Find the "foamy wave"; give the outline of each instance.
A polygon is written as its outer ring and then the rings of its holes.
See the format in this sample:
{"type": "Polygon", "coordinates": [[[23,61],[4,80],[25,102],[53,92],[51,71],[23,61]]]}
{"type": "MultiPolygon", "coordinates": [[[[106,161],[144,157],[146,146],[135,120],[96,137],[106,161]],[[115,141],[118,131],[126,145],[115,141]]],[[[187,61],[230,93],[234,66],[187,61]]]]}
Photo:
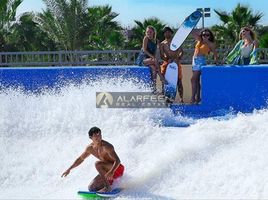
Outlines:
{"type": "Polygon", "coordinates": [[[266,153],[268,153],[268,129],[266,125],[268,118],[268,110],[257,111],[251,114],[239,114],[226,119],[219,119],[213,118],[196,120],[183,118],[179,116],[174,117],[170,109],[97,109],[95,99],[96,92],[101,91],[129,91],[149,91],[149,87],[132,81],[113,80],[111,83],[103,80],[95,83],[88,82],[79,86],[71,84],[57,91],[45,90],[41,93],[28,93],[19,89],[8,89],[0,93],[1,102],[0,133],[1,159],[0,184],[1,190],[0,199],[68,199],[77,198],[76,192],[81,189],[85,190],[91,179],[95,177],[97,173],[93,166],[96,159],[90,157],[77,168],[72,171],[66,179],[60,177],[64,170],[79,156],[90,141],[87,134],[88,129],[93,126],[99,126],[102,130],[104,139],[112,143],[126,168],[125,176],[117,184],[126,188],[118,198],[140,199],[145,198],[155,199],[202,198],[268,198],[267,180],[268,174],[266,153]],[[187,128],[163,127],[160,120],[171,118],[177,122],[187,120],[192,125],[187,128]]]}

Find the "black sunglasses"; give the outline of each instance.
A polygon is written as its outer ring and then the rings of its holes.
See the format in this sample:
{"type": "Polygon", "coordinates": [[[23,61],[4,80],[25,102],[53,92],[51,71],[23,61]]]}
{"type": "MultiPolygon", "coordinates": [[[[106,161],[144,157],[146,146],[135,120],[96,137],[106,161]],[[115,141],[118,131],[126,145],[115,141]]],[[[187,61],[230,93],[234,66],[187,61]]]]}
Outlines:
{"type": "Polygon", "coordinates": [[[249,31],[251,30],[245,28],[240,31],[242,32],[240,33],[249,31]]]}
{"type": "Polygon", "coordinates": [[[202,36],[210,37],[209,36],[211,35],[209,34],[203,33],[202,36]]]}

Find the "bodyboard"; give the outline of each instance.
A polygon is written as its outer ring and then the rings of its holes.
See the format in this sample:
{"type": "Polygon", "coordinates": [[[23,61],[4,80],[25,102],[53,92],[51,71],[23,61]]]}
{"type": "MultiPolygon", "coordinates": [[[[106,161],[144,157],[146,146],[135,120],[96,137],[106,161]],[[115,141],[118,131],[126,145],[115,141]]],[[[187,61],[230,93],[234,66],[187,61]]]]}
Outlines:
{"type": "Polygon", "coordinates": [[[83,198],[87,199],[92,198],[99,198],[101,197],[106,198],[110,198],[115,197],[124,189],[120,188],[114,188],[112,191],[108,192],[101,192],[85,191],[78,191],[78,195],[82,197],[83,198]]]}
{"type": "Polygon", "coordinates": [[[78,193],[76,193],[84,199],[95,198],[100,197],[95,193],[97,192],[87,191],[78,191],[78,193]]]}
{"type": "Polygon", "coordinates": [[[176,33],[175,34],[172,40],[170,45],[170,49],[173,51],[175,51],[180,47],[191,32],[197,24],[201,17],[202,17],[202,13],[200,11],[196,11],[194,12],[188,16],[180,26],[176,33]]]}
{"type": "Polygon", "coordinates": [[[107,197],[108,198],[115,197],[124,189],[120,188],[116,188],[111,191],[109,192],[96,192],[97,195],[101,197],[107,197]]]}
{"type": "Polygon", "coordinates": [[[173,100],[175,100],[177,90],[178,74],[178,65],[174,62],[168,64],[165,75],[165,79],[167,82],[168,83],[164,85],[164,95],[169,98],[173,100]]]}

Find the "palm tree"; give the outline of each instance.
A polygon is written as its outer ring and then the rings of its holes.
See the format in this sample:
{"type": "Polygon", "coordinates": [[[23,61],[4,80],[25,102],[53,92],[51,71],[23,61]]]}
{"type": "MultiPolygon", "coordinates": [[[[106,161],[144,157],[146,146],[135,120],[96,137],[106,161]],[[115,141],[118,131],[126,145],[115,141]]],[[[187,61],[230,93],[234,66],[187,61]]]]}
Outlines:
{"type": "Polygon", "coordinates": [[[8,29],[13,21],[15,21],[16,11],[18,7],[22,2],[24,0],[1,0],[0,3],[0,30],[7,29],[8,29]]]}
{"type": "Polygon", "coordinates": [[[26,12],[19,16],[15,23],[11,26],[12,33],[11,33],[10,37],[10,41],[9,41],[14,48],[18,51],[26,51],[55,50],[55,45],[52,40],[49,39],[47,33],[43,32],[35,21],[34,22],[35,14],[32,12],[26,12]]]}
{"type": "Polygon", "coordinates": [[[54,40],[57,44],[59,49],[72,50],[78,50],[82,49],[85,44],[86,39],[87,35],[85,34],[88,29],[86,20],[87,10],[87,0],[68,0],[70,1],[62,0],[43,0],[47,7],[46,11],[39,14],[37,20],[42,29],[48,34],[50,38],[54,40]]]}
{"type": "Polygon", "coordinates": [[[128,47],[137,49],[141,47],[143,38],[145,33],[146,27],[150,25],[154,27],[156,29],[157,35],[157,40],[158,38],[161,42],[164,38],[164,37],[162,33],[163,28],[167,25],[157,18],[153,17],[154,18],[149,18],[144,20],[143,22],[136,20],[133,21],[137,24],[132,29],[133,35],[131,39],[130,40],[128,47]]]}
{"type": "Polygon", "coordinates": [[[260,38],[260,40],[259,44],[260,48],[268,48],[268,33],[263,34],[260,38]]]}
{"type": "Polygon", "coordinates": [[[256,30],[258,34],[259,38],[259,44],[260,48],[268,48],[268,26],[259,26],[257,30],[256,30]]]}
{"type": "Polygon", "coordinates": [[[238,4],[231,13],[228,13],[224,11],[214,10],[215,12],[223,23],[222,25],[216,25],[211,28],[214,32],[217,39],[224,39],[225,41],[229,41],[230,43],[234,43],[238,41],[239,40],[239,36],[240,30],[242,27],[249,26],[253,28],[255,28],[260,20],[263,16],[263,14],[258,12],[257,14],[253,14],[253,12],[249,7],[241,5],[239,2],[238,4]]]}
{"type": "Polygon", "coordinates": [[[8,44],[8,37],[10,33],[10,27],[15,20],[16,12],[16,11],[18,7],[22,2],[24,0],[1,0],[0,3],[0,51],[5,50],[10,50],[7,48],[8,44]]]}
{"type": "Polygon", "coordinates": [[[89,7],[88,9],[88,13],[87,20],[89,29],[88,32],[88,43],[87,48],[90,49],[100,50],[109,49],[115,49],[122,48],[124,40],[123,34],[122,32],[122,28],[120,25],[115,19],[118,15],[117,13],[113,12],[112,11],[112,7],[108,5],[104,5],[106,6],[99,6],[89,7]]]}

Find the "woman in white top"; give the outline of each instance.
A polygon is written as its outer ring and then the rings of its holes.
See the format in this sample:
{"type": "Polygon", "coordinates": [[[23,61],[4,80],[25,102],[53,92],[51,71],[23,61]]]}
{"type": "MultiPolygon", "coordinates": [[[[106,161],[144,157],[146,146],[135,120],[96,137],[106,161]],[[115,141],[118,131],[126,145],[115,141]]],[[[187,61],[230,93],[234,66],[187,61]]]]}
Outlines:
{"type": "Polygon", "coordinates": [[[257,42],[255,33],[249,28],[247,27],[245,27],[241,29],[240,34],[240,41],[238,42],[234,48],[228,55],[225,59],[225,62],[228,64],[242,65],[257,64],[257,54],[258,42],[257,42]]]}

